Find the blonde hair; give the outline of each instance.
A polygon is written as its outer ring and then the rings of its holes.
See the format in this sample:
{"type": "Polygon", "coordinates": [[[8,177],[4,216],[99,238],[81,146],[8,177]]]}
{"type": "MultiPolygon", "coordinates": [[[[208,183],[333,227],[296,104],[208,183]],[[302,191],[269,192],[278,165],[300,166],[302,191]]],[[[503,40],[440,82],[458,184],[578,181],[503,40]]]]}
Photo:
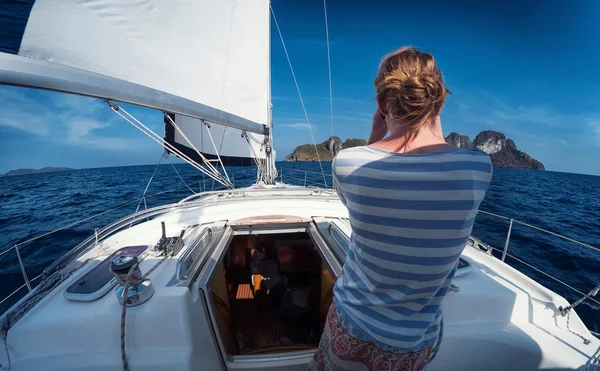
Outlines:
{"type": "Polygon", "coordinates": [[[441,72],[438,68],[432,55],[419,51],[413,47],[403,47],[386,56],[381,63],[378,74],[374,81],[377,94],[377,100],[392,118],[400,120],[408,126],[408,135],[415,134],[440,113],[448,92],[444,84],[441,72]]]}

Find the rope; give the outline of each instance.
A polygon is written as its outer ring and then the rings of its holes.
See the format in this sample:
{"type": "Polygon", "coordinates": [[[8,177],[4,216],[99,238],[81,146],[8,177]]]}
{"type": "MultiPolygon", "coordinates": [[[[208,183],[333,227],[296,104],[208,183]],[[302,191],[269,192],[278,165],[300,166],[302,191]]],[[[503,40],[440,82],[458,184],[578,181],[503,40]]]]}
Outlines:
{"type": "MultiPolygon", "coordinates": [[[[210,126],[206,121],[202,120],[202,122],[205,126],[206,127],[209,138],[214,149],[219,163],[220,163],[227,180],[231,182],[231,181],[226,170],[224,165],[223,164],[220,154],[220,149],[218,151],[213,139],[212,134],[210,130],[210,126]]],[[[224,139],[224,132],[226,131],[223,131],[223,138],[221,139],[224,139]]],[[[222,140],[220,148],[221,148],[223,140],[222,140]]],[[[235,188],[234,186],[231,188],[235,188]]]]}
{"type": "Polygon", "coordinates": [[[122,280],[122,277],[117,277],[118,281],[123,284],[124,290],[121,317],[121,329],[120,342],[122,363],[124,371],[129,371],[129,366],[126,353],[125,341],[126,329],[125,331],[126,321],[127,297],[129,288],[142,282],[164,262],[171,254],[165,254],[162,259],[157,262],[149,271],[142,275],[139,269],[139,262],[132,266],[129,270],[124,280],[122,280]]]}
{"type": "MultiPolygon", "coordinates": [[[[17,288],[17,289],[7,296],[0,300],[0,305],[1,305],[6,301],[16,294],[18,292],[27,286],[25,282],[24,284],[17,288]]],[[[31,280],[30,279],[30,283],[32,283],[41,277],[42,277],[43,273],[41,274],[40,274],[31,280]]]]}
{"type": "MultiPolygon", "coordinates": [[[[204,165],[213,173],[214,179],[221,183],[226,187],[233,188],[233,187],[226,172],[225,173],[226,179],[223,179],[217,168],[201,153],[187,137],[182,130],[178,127],[173,119],[165,111],[164,115],[172,125],[192,147],[198,155],[202,160],[204,165]]],[[[208,133],[212,142],[212,137],[209,130],[208,133]]],[[[213,141],[213,147],[216,149],[213,141]]],[[[206,125],[203,119],[202,122],[206,125]]],[[[218,155],[219,159],[220,161],[220,156],[218,155]]]]}
{"type": "Polygon", "coordinates": [[[5,350],[7,357],[9,365],[8,370],[12,369],[11,359],[10,357],[10,353],[9,353],[7,344],[6,337],[4,340],[4,344],[5,350]]]}
{"type": "Polygon", "coordinates": [[[270,7],[271,12],[282,43],[283,48],[288,62],[291,72],[299,97],[306,121],[309,129],[313,144],[319,164],[324,182],[326,188],[327,186],[327,181],[325,175],[316,144],[313,133],[311,125],[309,120],[305,106],[300,90],[291,62],[287,49],[285,45],[284,40],[273,9],[274,8],[270,7]]]}
{"type": "Polygon", "coordinates": [[[0,325],[0,330],[4,343],[10,370],[12,366],[11,363],[10,354],[8,351],[7,339],[9,330],[50,292],[66,279],[70,276],[70,274],[64,275],[60,272],[55,272],[40,283],[31,293],[28,299],[21,302],[12,310],[6,314],[0,325]]]}
{"type": "Polygon", "coordinates": [[[246,132],[247,131],[242,131],[242,136],[246,141],[252,153],[259,172],[259,182],[264,180],[263,178],[264,170],[262,164],[257,156],[255,151],[251,144],[248,136],[246,132]]]}
{"type": "Polygon", "coordinates": [[[330,116],[331,134],[332,138],[334,135],[334,128],[333,109],[332,86],[331,62],[330,59],[330,46],[328,26],[327,7],[326,0],[323,0],[324,11],[325,23],[326,36],[327,56],[328,67],[329,85],[330,112],[330,116]]]}
{"type": "Polygon", "coordinates": [[[189,158],[189,157],[182,153],[176,148],[159,136],[146,126],[134,117],[127,112],[126,110],[107,100],[106,102],[115,113],[144,134],[162,146],[167,148],[176,154],[181,156],[181,158],[200,171],[207,171],[198,167],[201,166],[197,164],[189,158]],[[127,117],[120,112],[122,111],[126,113],[127,117]],[[130,116],[136,123],[129,119],[130,116]]]}
{"type": "Polygon", "coordinates": [[[159,136],[129,113],[123,108],[118,106],[110,101],[106,100],[112,110],[123,119],[146,135],[160,145],[174,153],[188,163],[193,167],[219,182],[227,187],[231,187],[224,183],[225,181],[220,178],[220,174],[216,175],[205,169],[179,150],[159,136]],[[125,113],[124,116],[121,111],[125,113]]]}
{"type": "Polygon", "coordinates": [[[568,331],[583,340],[584,344],[586,345],[590,343],[590,339],[585,338],[584,336],[572,330],[571,329],[569,325],[571,311],[569,311],[567,315],[566,323],[566,327],[568,331]]]}

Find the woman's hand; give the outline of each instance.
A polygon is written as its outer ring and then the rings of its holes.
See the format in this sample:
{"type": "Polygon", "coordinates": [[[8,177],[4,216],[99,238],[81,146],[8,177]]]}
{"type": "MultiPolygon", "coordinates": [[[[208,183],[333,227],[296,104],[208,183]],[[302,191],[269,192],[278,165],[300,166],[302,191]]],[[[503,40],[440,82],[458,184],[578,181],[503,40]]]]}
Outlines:
{"type": "Polygon", "coordinates": [[[388,129],[385,116],[381,112],[378,107],[373,117],[371,133],[367,144],[372,144],[381,140],[384,138],[388,131],[388,129]]]}

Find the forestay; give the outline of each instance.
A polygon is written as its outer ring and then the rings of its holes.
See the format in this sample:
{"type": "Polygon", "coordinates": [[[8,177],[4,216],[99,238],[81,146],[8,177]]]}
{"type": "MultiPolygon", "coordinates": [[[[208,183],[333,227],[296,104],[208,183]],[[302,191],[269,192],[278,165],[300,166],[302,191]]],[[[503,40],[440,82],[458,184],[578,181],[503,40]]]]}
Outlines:
{"type": "MultiPolygon", "coordinates": [[[[153,0],[130,2],[118,0],[77,1],[73,0],[32,0],[0,5],[0,82],[63,91],[124,101],[174,112],[177,124],[199,150],[214,154],[213,145],[207,146],[205,125],[198,118],[207,119],[216,129],[215,122],[229,126],[226,130],[211,132],[221,155],[239,157],[265,157],[262,126],[269,124],[270,101],[269,52],[269,0],[153,0]],[[246,130],[254,150],[250,149],[240,131],[233,128],[246,130]],[[97,80],[95,86],[83,86],[97,80]]],[[[191,147],[177,134],[171,137],[174,145],[191,147]]]]}

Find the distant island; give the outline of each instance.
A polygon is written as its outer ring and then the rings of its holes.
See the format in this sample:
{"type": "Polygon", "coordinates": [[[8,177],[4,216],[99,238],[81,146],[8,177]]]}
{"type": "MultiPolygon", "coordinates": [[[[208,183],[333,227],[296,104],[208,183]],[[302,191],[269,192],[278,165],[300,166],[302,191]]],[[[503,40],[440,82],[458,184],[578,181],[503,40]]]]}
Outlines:
{"type": "Polygon", "coordinates": [[[318,161],[319,159],[322,161],[332,161],[333,155],[333,149],[338,150],[367,145],[366,141],[362,139],[348,139],[343,143],[339,137],[334,136],[322,143],[316,145],[319,157],[317,157],[315,150],[315,146],[311,144],[306,144],[298,146],[292,153],[287,155],[284,159],[284,161],[292,162],[296,161],[303,162],[318,161]]]}
{"type": "MultiPolygon", "coordinates": [[[[498,168],[515,168],[539,170],[545,170],[544,165],[524,152],[518,150],[515,142],[511,139],[507,139],[504,134],[496,131],[489,130],[480,132],[472,142],[468,136],[453,132],[445,138],[447,143],[460,148],[477,148],[489,154],[494,166],[498,168]]],[[[331,137],[322,143],[316,145],[319,156],[318,157],[321,161],[331,161],[333,157],[332,154],[332,148],[338,151],[342,149],[366,145],[366,141],[361,139],[349,139],[344,142],[341,141],[339,137],[331,137]]],[[[309,162],[318,160],[315,151],[315,146],[311,144],[304,144],[299,146],[290,154],[285,157],[284,161],[302,161],[309,162]]]]}
{"type": "Polygon", "coordinates": [[[479,132],[472,143],[468,136],[463,135],[453,132],[446,138],[446,142],[460,148],[477,148],[489,154],[495,168],[516,168],[538,170],[545,170],[544,165],[539,161],[533,158],[528,154],[517,149],[515,142],[511,139],[507,139],[504,134],[493,130],[479,132]]]}
{"type": "Polygon", "coordinates": [[[45,168],[37,169],[22,169],[12,170],[3,175],[4,176],[9,176],[24,175],[29,174],[46,173],[64,171],[74,170],[74,169],[62,167],[43,167],[45,168]]]}

